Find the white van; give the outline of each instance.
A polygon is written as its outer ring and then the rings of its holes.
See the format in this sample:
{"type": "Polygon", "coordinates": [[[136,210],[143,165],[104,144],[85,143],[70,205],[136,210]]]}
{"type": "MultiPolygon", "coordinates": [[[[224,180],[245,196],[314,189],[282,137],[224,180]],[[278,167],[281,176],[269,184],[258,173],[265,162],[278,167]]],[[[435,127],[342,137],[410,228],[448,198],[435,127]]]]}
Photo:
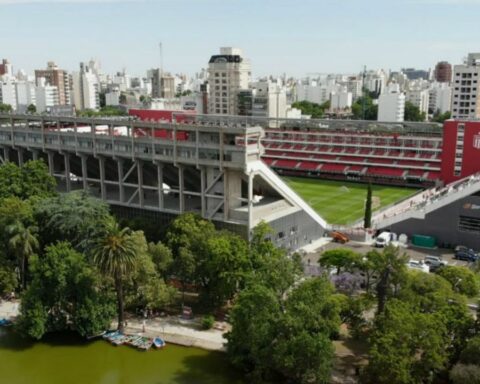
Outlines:
{"type": "Polygon", "coordinates": [[[379,234],[375,240],[375,247],[384,247],[390,244],[392,240],[393,241],[396,240],[396,236],[393,233],[389,232],[383,232],[379,234]]]}

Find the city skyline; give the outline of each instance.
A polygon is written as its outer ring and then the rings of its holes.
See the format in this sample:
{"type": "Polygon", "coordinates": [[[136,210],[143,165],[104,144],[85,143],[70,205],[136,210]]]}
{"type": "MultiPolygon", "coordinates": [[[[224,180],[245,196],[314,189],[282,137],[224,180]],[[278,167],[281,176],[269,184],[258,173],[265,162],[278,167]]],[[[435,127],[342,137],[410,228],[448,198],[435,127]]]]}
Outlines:
{"type": "Polygon", "coordinates": [[[363,67],[398,70],[403,67],[433,68],[437,61],[446,60],[453,64],[461,63],[466,52],[478,51],[474,30],[478,29],[475,18],[480,9],[480,0],[428,0],[406,1],[399,4],[392,1],[381,2],[376,0],[361,4],[348,0],[339,5],[332,1],[316,2],[309,0],[292,9],[292,2],[266,0],[260,3],[252,1],[184,0],[174,2],[170,0],[24,0],[18,1],[0,0],[0,22],[9,33],[0,37],[1,56],[10,60],[16,70],[23,69],[30,73],[52,60],[67,71],[78,70],[78,63],[93,58],[100,60],[104,72],[113,73],[125,68],[133,75],[144,75],[146,70],[160,65],[159,41],[163,43],[163,66],[168,72],[192,74],[207,66],[209,57],[221,46],[233,46],[241,48],[252,63],[252,75],[257,76],[286,74],[293,76],[304,76],[310,73],[359,73],[363,67]],[[450,18],[463,19],[461,24],[447,23],[450,18]]]}

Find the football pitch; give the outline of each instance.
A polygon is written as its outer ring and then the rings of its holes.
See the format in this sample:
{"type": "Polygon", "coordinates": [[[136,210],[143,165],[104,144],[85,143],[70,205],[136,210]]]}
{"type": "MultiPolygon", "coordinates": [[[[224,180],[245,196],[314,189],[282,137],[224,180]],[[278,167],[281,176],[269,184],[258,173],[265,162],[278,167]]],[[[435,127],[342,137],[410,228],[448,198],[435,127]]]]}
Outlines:
{"type": "MultiPolygon", "coordinates": [[[[367,190],[367,184],[339,181],[334,181],[293,177],[285,177],[284,179],[290,187],[304,199],[321,216],[329,223],[342,225],[352,223],[363,218],[365,202],[367,190]]],[[[416,193],[419,189],[378,185],[372,185],[372,201],[373,211],[377,210],[396,202],[416,193]]]]}

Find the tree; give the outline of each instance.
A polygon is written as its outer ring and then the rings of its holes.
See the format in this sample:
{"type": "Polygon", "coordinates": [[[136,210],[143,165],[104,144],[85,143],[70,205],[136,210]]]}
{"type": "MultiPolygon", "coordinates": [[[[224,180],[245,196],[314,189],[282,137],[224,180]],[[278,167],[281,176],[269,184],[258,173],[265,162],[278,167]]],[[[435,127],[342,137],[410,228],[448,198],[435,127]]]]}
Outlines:
{"type": "Polygon", "coordinates": [[[386,305],[385,310],[377,317],[375,326],[370,338],[371,346],[369,353],[369,363],[365,370],[362,382],[380,384],[405,384],[425,382],[432,382],[433,374],[445,368],[449,356],[445,350],[446,332],[445,326],[435,314],[422,313],[414,310],[409,304],[392,298],[386,305]]]}
{"type": "Polygon", "coordinates": [[[171,224],[168,229],[166,236],[166,244],[172,250],[173,260],[171,271],[174,276],[179,279],[182,286],[182,296],[184,296],[186,285],[189,283],[198,283],[198,275],[197,270],[202,261],[208,258],[207,244],[209,239],[215,235],[215,227],[211,222],[203,219],[198,215],[191,213],[187,213],[177,217],[171,224]]]}
{"type": "Polygon", "coordinates": [[[92,250],[93,262],[97,265],[101,272],[113,278],[117,297],[118,326],[118,330],[123,330],[124,324],[124,305],[123,280],[131,271],[135,266],[137,258],[137,243],[128,227],[121,229],[116,222],[111,222],[105,229],[105,233],[96,240],[92,250]]]}
{"type": "Polygon", "coordinates": [[[447,280],[452,286],[453,290],[468,297],[473,297],[478,296],[480,289],[478,276],[469,269],[465,267],[459,266],[445,266],[438,270],[437,274],[447,280]]]}
{"type": "Polygon", "coordinates": [[[451,370],[449,375],[451,380],[453,384],[480,384],[480,366],[475,365],[456,364],[451,370]]]}
{"type": "Polygon", "coordinates": [[[373,94],[364,89],[363,91],[364,95],[356,100],[352,105],[352,112],[354,119],[361,120],[377,120],[378,110],[378,105],[373,103],[373,94]]]}
{"type": "Polygon", "coordinates": [[[283,297],[301,275],[303,271],[300,258],[295,254],[289,257],[284,249],[279,248],[274,245],[270,239],[273,231],[271,227],[262,220],[253,230],[250,245],[250,258],[252,265],[252,272],[249,278],[251,284],[255,282],[270,287],[271,290],[275,291],[278,297],[283,297]]]}
{"type": "Polygon", "coordinates": [[[333,287],[324,277],[305,281],[290,291],[286,297],[280,297],[267,286],[253,285],[241,292],[231,314],[232,331],[227,334],[227,350],[230,358],[235,365],[247,371],[254,380],[269,380],[273,382],[283,382],[310,383],[325,382],[329,379],[333,355],[333,347],[329,336],[337,334],[340,323],[340,305],[333,293],[333,287]]]}
{"type": "Polygon", "coordinates": [[[207,305],[213,307],[222,306],[227,300],[231,300],[240,289],[244,288],[247,277],[252,270],[252,264],[249,255],[248,245],[245,241],[237,235],[225,231],[219,233],[215,236],[210,237],[207,242],[207,253],[208,257],[202,261],[197,269],[198,278],[202,287],[201,297],[207,305]]]}
{"type": "Polygon", "coordinates": [[[0,103],[0,113],[8,113],[13,111],[13,109],[11,105],[10,104],[6,104],[0,103]]]}
{"type": "Polygon", "coordinates": [[[322,267],[327,268],[336,267],[338,276],[342,271],[347,271],[352,272],[361,262],[361,255],[349,248],[336,248],[329,250],[325,251],[319,258],[319,263],[322,267]]]}
{"type": "Polygon", "coordinates": [[[367,228],[371,228],[372,210],[372,187],[370,182],[369,181],[367,189],[367,193],[365,205],[364,224],[364,228],[367,229],[367,228]]]}
{"type": "Polygon", "coordinates": [[[155,266],[156,270],[160,276],[165,277],[173,262],[173,258],[172,251],[164,244],[160,242],[155,243],[151,242],[148,245],[148,252],[155,266]]]}
{"type": "Polygon", "coordinates": [[[314,103],[307,101],[303,100],[305,101],[294,102],[292,105],[293,108],[296,108],[301,110],[303,115],[309,115],[313,118],[322,118],[326,109],[327,111],[330,107],[330,101],[326,101],[325,103],[321,104],[314,103]]]}
{"type": "Polygon", "coordinates": [[[37,112],[37,109],[35,105],[34,104],[30,104],[30,106],[29,104],[26,111],[31,114],[33,114],[37,112]]]}
{"type": "Polygon", "coordinates": [[[9,234],[10,238],[8,243],[9,247],[15,255],[17,259],[20,272],[21,285],[24,290],[26,287],[26,277],[28,260],[35,252],[39,247],[39,243],[36,236],[37,228],[33,226],[25,227],[22,222],[18,221],[7,227],[7,233],[9,234]]]}
{"type": "Polygon", "coordinates": [[[396,286],[404,278],[406,271],[406,262],[408,258],[406,254],[400,256],[400,248],[390,245],[389,245],[383,249],[382,253],[375,252],[369,253],[373,267],[378,276],[378,279],[376,284],[377,308],[378,313],[382,313],[388,298],[392,295],[392,288],[396,286]]]}
{"type": "Polygon", "coordinates": [[[230,321],[232,325],[232,329],[226,336],[228,341],[227,348],[227,352],[232,362],[235,366],[248,372],[254,377],[259,378],[263,378],[270,375],[271,367],[271,357],[277,335],[277,324],[281,315],[280,305],[276,296],[273,292],[266,287],[258,285],[255,285],[240,293],[235,305],[231,310],[230,321]]]}
{"type": "Polygon", "coordinates": [[[44,245],[59,241],[68,240],[79,252],[88,252],[94,242],[104,230],[104,228],[114,219],[110,216],[108,205],[101,200],[90,196],[89,194],[83,191],[77,191],[41,200],[36,203],[34,209],[34,217],[40,230],[40,237],[44,245]]]}
{"type": "Polygon", "coordinates": [[[451,117],[451,112],[449,111],[447,111],[443,113],[440,112],[440,110],[436,110],[433,115],[432,120],[434,122],[442,123],[442,125],[444,121],[450,119],[451,117]]]}
{"type": "Polygon", "coordinates": [[[49,173],[46,164],[41,160],[27,161],[21,168],[13,163],[8,162],[0,166],[0,199],[8,197],[18,197],[24,200],[33,197],[38,197],[43,198],[55,195],[56,181],[49,173]]]}
{"type": "Polygon", "coordinates": [[[408,101],[405,102],[404,119],[405,121],[409,121],[422,122],[426,120],[426,113],[424,112],[420,112],[420,109],[412,103],[408,101]]]}
{"type": "Polygon", "coordinates": [[[83,336],[96,334],[108,327],[114,312],[113,300],[105,289],[103,289],[100,277],[95,269],[87,263],[83,255],[77,252],[66,242],[49,245],[41,257],[33,256],[31,260],[31,269],[32,281],[22,298],[22,302],[18,324],[18,328],[22,334],[39,340],[45,333],[70,329],[74,329],[83,336]]]}

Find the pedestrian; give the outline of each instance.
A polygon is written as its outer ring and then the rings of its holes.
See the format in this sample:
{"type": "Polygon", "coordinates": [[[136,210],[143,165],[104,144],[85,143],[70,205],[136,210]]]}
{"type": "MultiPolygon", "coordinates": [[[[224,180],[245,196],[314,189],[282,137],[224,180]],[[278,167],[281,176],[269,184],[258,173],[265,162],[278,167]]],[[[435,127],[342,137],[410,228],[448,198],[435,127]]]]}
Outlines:
{"type": "Polygon", "coordinates": [[[143,320],[142,325],[142,332],[145,333],[146,322],[147,321],[143,320]]]}

